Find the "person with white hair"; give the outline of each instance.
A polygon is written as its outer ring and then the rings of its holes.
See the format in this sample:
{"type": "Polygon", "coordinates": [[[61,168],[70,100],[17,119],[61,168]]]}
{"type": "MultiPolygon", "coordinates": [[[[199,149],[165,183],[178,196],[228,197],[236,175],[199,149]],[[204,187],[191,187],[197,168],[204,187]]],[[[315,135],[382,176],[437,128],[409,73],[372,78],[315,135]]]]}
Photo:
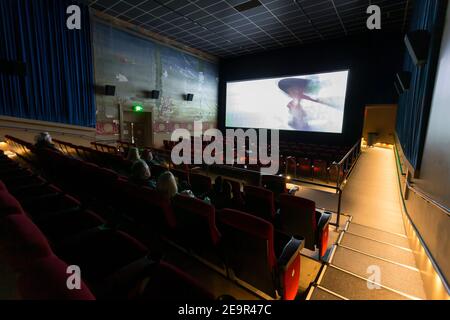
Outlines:
{"type": "Polygon", "coordinates": [[[144,160],[140,159],[135,162],[132,167],[130,181],[138,185],[148,187],[152,189],[156,189],[156,183],[152,178],[150,169],[146,162],[144,160]]]}
{"type": "Polygon", "coordinates": [[[35,144],[34,146],[38,149],[51,149],[57,151],[59,151],[55,146],[52,141],[52,138],[48,132],[43,132],[41,133],[35,137],[35,144]]]}
{"type": "Polygon", "coordinates": [[[135,162],[141,159],[140,156],[138,148],[134,147],[131,147],[128,152],[127,159],[128,160],[134,163],[135,162]]]}
{"type": "Polygon", "coordinates": [[[178,188],[176,180],[174,176],[170,171],[165,171],[167,172],[162,173],[158,179],[157,184],[157,191],[158,191],[166,198],[171,200],[178,192],[178,188]]]}

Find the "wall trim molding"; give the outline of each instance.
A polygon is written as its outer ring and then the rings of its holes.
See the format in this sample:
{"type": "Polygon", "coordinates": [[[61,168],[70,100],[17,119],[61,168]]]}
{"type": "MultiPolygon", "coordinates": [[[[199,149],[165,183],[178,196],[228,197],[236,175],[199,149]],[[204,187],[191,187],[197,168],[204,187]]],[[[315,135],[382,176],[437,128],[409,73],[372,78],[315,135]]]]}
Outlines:
{"type": "Polygon", "coordinates": [[[95,139],[96,135],[96,128],[91,128],[85,127],[60,123],[51,122],[36,120],[19,118],[7,116],[0,116],[0,131],[16,131],[33,132],[37,133],[45,131],[51,134],[68,135],[84,138],[91,139],[95,139]]]}

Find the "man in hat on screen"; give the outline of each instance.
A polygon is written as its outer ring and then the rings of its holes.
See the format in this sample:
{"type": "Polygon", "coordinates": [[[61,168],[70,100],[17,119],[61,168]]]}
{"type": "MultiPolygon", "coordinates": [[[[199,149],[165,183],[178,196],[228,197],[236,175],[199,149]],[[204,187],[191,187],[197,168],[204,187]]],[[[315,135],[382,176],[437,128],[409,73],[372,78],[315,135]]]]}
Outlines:
{"type": "Polygon", "coordinates": [[[311,97],[308,95],[320,89],[320,82],[309,79],[299,78],[287,78],[279,81],[278,85],[280,89],[290,96],[293,100],[287,105],[291,118],[289,122],[289,126],[296,130],[303,131],[313,131],[307,120],[307,115],[304,109],[303,101],[309,101],[330,107],[335,108],[337,107],[329,103],[311,97]]]}

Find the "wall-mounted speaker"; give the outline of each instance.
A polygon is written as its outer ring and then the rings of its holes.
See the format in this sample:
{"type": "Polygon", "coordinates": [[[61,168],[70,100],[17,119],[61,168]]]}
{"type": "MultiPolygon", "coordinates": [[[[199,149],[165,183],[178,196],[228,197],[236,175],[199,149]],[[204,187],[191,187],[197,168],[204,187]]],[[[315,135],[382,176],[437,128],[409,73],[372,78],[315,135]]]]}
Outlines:
{"type": "Polygon", "coordinates": [[[0,59],[0,73],[8,74],[12,75],[25,76],[26,74],[26,65],[24,62],[18,61],[14,61],[4,60],[0,59]]]}
{"type": "Polygon", "coordinates": [[[151,91],[150,96],[151,99],[159,99],[160,95],[160,91],[156,90],[152,90],[154,91],[151,91]]]}
{"type": "Polygon", "coordinates": [[[407,33],[405,37],[405,43],[409,53],[413,61],[416,66],[422,66],[427,63],[429,52],[429,47],[431,36],[429,32],[425,30],[418,30],[407,33]]]}
{"type": "Polygon", "coordinates": [[[411,72],[406,71],[402,71],[402,72],[397,73],[396,78],[396,82],[400,87],[403,91],[409,90],[411,81],[411,72]]]}
{"type": "Polygon", "coordinates": [[[186,101],[193,101],[194,97],[194,94],[187,94],[185,97],[186,101]]]}
{"type": "Polygon", "coordinates": [[[115,96],[116,87],[111,85],[105,85],[105,95],[108,96],[115,96]]]}

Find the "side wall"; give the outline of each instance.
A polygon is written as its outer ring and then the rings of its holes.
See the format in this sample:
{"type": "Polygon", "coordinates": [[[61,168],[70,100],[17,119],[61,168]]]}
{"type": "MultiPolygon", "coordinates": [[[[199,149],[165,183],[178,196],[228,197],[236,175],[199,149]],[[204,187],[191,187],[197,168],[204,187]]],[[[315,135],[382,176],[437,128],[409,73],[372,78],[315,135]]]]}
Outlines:
{"type": "Polygon", "coordinates": [[[153,124],[154,142],[156,146],[160,146],[163,140],[169,138],[173,130],[177,128],[184,128],[192,131],[194,121],[203,121],[205,129],[217,126],[218,92],[218,65],[165,45],[159,43],[139,35],[102,22],[94,18],[92,22],[97,110],[97,134],[99,139],[113,141],[118,139],[119,103],[125,111],[131,111],[133,106],[140,105],[144,107],[144,112],[153,112],[153,124]],[[105,85],[112,85],[116,87],[116,96],[105,96],[104,91],[105,85]],[[155,100],[149,97],[151,90],[160,90],[160,98],[155,100]],[[184,100],[184,95],[189,93],[194,94],[194,100],[190,102],[184,100]]]}

